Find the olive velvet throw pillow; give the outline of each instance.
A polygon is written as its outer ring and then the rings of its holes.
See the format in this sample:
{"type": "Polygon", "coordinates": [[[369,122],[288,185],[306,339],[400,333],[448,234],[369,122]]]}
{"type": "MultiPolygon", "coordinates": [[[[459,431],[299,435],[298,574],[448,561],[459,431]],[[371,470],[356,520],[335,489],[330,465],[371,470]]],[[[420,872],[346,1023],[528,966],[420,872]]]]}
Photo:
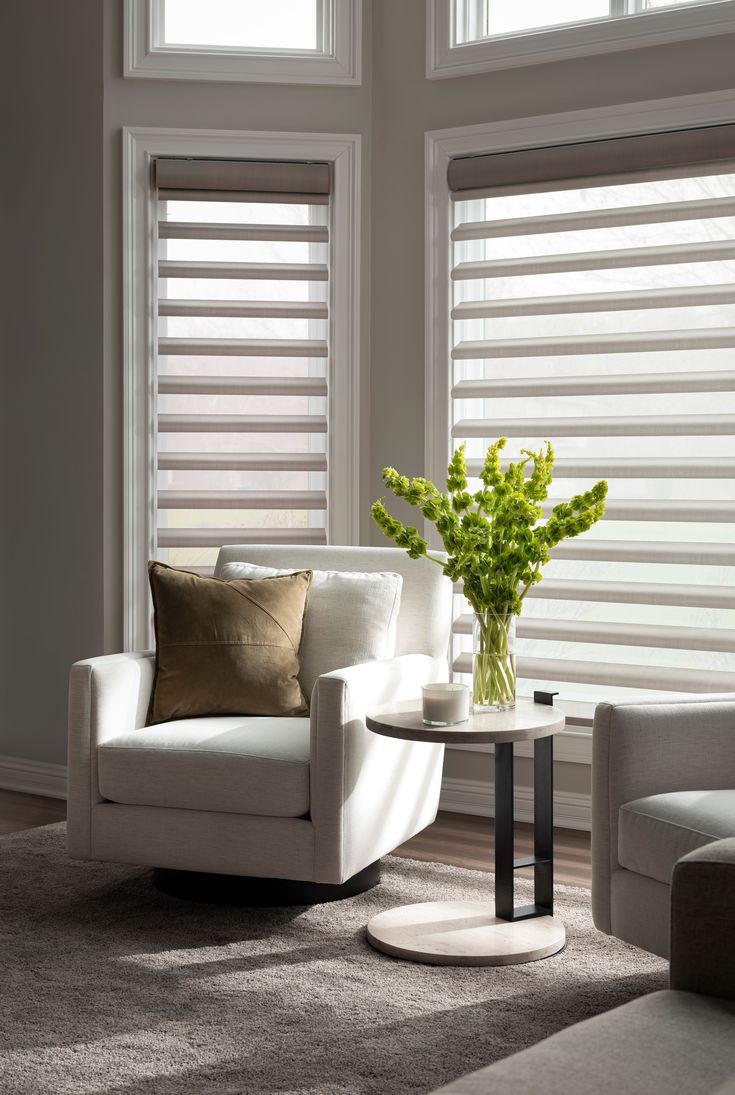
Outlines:
{"type": "Polygon", "coordinates": [[[226,581],[179,570],[155,561],[147,564],[153,601],[156,642],[156,666],[153,690],[146,723],[150,725],[175,719],[217,715],[304,716],[308,710],[298,679],[299,657],[305,608],[312,576],[310,570],[267,579],[226,581]]]}

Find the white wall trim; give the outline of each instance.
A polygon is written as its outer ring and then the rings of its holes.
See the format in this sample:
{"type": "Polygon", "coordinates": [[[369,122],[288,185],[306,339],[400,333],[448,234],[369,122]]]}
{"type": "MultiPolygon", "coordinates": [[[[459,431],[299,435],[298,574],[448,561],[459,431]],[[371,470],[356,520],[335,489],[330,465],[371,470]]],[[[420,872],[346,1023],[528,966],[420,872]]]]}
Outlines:
{"type": "Polygon", "coordinates": [[[637,14],[518,33],[460,45],[453,45],[451,32],[452,0],[427,0],[426,76],[430,79],[444,79],[521,66],[546,63],[576,57],[581,57],[730,33],[735,32],[735,1],[719,0],[704,5],[665,10],[654,10],[637,14]]]}
{"type": "Polygon", "coordinates": [[[361,415],[359,393],[360,343],[360,251],[361,203],[360,136],[351,134],[283,133],[126,127],[123,131],[123,232],[124,438],[124,649],[148,649],[151,643],[146,564],[153,557],[155,541],[155,356],[157,303],[155,297],[156,196],[151,181],[152,161],[157,155],[328,161],[333,165],[334,190],[330,207],[331,224],[330,285],[330,360],[340,362],[330,376],[329,414],[329,542],[355,545],[359,539],[359,475],[361,415]]]}
{"type": "Polygon", "coordinates": [[[320,51],[269,51],[261,49],[205,48],[165,46],[161,41],[162,15],[162,0],[125,0],[125,50],[124,77],[131,78],[328,85],[357,85],[361,83],[362,0],[324,0],[323,45],[320,51]]]}
{"type": "MultiPolygon", "coordinates": [[[[494,787],[487,782],[444,777],[439,806],[439,810],[494,818],[494,787]]],[[[555,827],[591,831],[591,798],[588,794],[554,791],[554,823],[555,827]]],[[[518,822],[533,823],[533,790],[523,787],[514,790],[514,814],[518,822]]]]}
{"type": "Polygon", "coordinates": [[[0,789],[62,799],[67,797],[67,774],[65,765],[55,764],[5,756],[0,756],[0,789]]]}

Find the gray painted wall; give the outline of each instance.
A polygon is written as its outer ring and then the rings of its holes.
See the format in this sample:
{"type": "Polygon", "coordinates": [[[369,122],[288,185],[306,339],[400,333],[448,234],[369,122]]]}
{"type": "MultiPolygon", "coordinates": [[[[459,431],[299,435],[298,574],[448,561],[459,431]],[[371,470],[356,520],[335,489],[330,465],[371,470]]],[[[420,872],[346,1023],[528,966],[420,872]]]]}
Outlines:
{"type": "MultiPolygon", "coordinates": [[[[368,519],[369,502],[380,492],[380,468],[388,462],[413,475],[423,469],[423,133],[430,129],[733,87],[735,35],[433,83],[424,79],[424,0],[365,0],[364,82],[361,88],[323,88],[122,80],[122,0],[3,0],[2,35],[9,43],[4,72],[10,116],[3,184],[7,186],[4,270],[13,269],[13,300],[3,328],[5,387],[2,462],[4,479],[2,547],[2,669],[4,677],[0,754],[59,763],[65,759],[65,696],[68,665],[76,658],[120,649],[122,629],[121,556],[122,473],[121,244],[121,126],[126,125],[361,133],[363,140],[363,406],[366,410],[360,487],[364,542],[380,542],[368,519]]],[[[559,779],[578,791],[586,785],[587,771],[560,765],[559,779]]],[[[466,778],[470,762],[460,754],[447,761],[449,773],[466,778]]]]}
{"type": "Polygon", "coordinates": [[[3,40],[2,91],[6,127],[2,144],[2,269],[9,282],[2,289],[2,385],[0,431],[2,490],[0,538],[0,754],[53,762],[65,759],[66,686],[69,663],[103,647],[102,549],[103,362],[102,239],[102,9],[97,0],[54,3],[47,0],[4,0],[0,13],[0,36],[3,40]]]}

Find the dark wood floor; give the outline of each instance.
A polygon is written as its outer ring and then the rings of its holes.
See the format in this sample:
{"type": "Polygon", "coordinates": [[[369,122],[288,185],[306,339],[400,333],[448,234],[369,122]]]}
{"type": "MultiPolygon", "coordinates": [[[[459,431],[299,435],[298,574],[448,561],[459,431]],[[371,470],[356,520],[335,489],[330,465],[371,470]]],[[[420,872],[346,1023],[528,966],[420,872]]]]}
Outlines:
{"type": "Polygon", "coordinates": [[[0,835],[49,824],[66,819],[66,804],[62,800],[4,790],[0,790],[0,835]]]}
{"type": "MultiPolygon", "coordinates": [[[[427,861],[436,861],[479,870],[492,870],[493,822],[489,819],[453,813],[441,812],[436,822],[398,849],[396,854],[427,861]]],[[[60,800],[0,790],[0,834],[36,827],[65,819],[65,803],[60,800]]],[[[555,832],[555,872],[557,882],[590,887],[590,838],[588,833],[558,828],[555,832]]],[[[520,856],[532,852],[532,830],[530,825],[519,824],[516,828],[516,851],[520,856]]]]}

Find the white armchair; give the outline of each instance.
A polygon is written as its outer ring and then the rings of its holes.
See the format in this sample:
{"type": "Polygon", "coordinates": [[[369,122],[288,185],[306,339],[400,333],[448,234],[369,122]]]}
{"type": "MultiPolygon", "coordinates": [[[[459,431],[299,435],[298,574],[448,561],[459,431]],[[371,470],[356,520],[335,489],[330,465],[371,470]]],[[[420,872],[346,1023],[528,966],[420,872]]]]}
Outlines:
{"type": "Polygon", "coordinates": [[[451,583],[432,562],[410,559],[396,548],[299,547],[246,546],[222,548],[215,573],[227,562],[241,561],[270,566],[355,571],[394,571],[404,576],[394,658],[334,670],[317,679],[309,718],[269,719],[249,716],[185,719],[145,728],[145,718],[153,681],[153,653],[128,653],[86,660],[71,667],[69,714],[69,796],[68,849],[72,857],[132,863],[179,871],[293,880],[344,888],[329,895],[356,891],[378,881],[377,860],[432,822],[438,807],[444,746],[399,741],[374,735],[365,728],[365,710],[381,703],[418,696],[422,683],[447,678],[447,654],[451,617],[451,583]]]}

